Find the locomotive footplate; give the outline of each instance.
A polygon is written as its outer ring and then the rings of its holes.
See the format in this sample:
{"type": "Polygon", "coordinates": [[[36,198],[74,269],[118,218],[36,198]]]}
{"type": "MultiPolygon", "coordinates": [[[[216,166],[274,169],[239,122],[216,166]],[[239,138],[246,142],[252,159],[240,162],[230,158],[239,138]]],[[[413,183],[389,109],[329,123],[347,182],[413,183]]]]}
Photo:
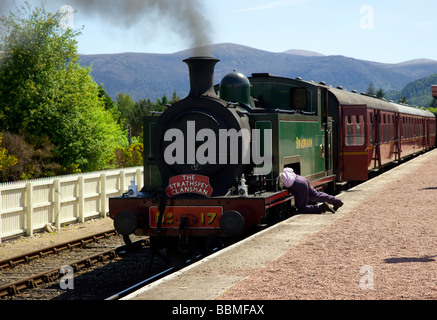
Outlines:
{"type": "MultiPolygon", "coordinates": [[[[186,206],[167,206],[163,215],[162,214],[161,227],[164,228],[168,228],[179,229],[182,221],[184,220],[188,228],[205,228],[210,229],[219,228],[219,223],[220,219],[223,215],[223,207],[219,206],[212,207],[186,206]]],[[[160,212],[158,206],[149,207],[149,227],[153,229],[157,229],[159,220],[160,212]]]]}
{"type": "Polygon", "coordinates": [[[271,210],[287,203],[293,204],[294,199],[287,189],[279,192],[267,192],[241,197],[236,196],[203,198],[169,198],[164,209],[164,213],[160,215],[159,204],[156,198],[141,197],[133,198],[118,197],[109,199],[110,211],[110,216],[114,221],[115,227],[123,232],[128,229],[130,233],[135,226],[134,234],[153,236],[158,235],[179,236],[182,221],[185,231],[191,236],[207,236],[213,233],[219,236],[234,236],[244,233],[252,226],[257,225],[263,221],[271,210]],[[126,226],[126,222],[133,225],[126,226]]]}

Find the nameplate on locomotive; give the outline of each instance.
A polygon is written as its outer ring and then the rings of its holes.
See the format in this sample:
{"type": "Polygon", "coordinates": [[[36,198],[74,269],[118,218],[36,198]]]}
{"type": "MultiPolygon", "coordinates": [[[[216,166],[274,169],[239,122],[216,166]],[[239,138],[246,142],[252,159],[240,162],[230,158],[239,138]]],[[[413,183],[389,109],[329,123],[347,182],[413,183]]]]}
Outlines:
{"type": "Polygon", "coordinates": [[[190,193],[199,194],[207,197],[211,197],[213,190],[211,186],[209,181],[209,177],[200,175],[192,174],[186,174],[182,175],[176,176],[170,178],[168,187],[166,188],[166,192],[168,197],[173,197],[181,194],[185,194],[190,193]]]}

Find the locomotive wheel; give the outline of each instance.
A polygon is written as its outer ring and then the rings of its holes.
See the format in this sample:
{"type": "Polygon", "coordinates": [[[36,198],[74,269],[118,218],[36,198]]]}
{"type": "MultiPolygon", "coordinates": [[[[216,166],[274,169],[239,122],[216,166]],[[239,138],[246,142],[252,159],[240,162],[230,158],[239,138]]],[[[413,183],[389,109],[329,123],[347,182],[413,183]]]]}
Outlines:
{"type": "Polygon", "coordinates": [[[244,227],[245,223],[244,217],[237,211],[232,210],[227,212],[221,217],[220,222],[220,227],[221,229],[227,236],[234,237],[240,236],[244,227]]]}

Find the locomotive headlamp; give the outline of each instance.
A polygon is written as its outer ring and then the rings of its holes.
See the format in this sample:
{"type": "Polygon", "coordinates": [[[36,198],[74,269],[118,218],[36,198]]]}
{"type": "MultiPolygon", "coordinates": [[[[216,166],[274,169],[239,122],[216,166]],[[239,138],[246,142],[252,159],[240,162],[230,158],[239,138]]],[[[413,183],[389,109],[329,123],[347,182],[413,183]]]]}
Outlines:
{"type": "Polygon", "coordinates": [[[245,176],[243,173],[240,181],[240,185],[238,187],[238,192],[240,196],[248,197],[248,186],[246,185],[246,181],[245,176]]]}
{"type": "Polygon", "coordinates": [[[135,180],[134,175],[131,181],[131,184],[128,189],[128,196],[131,197],[137,197],[138,193],[138,187],[135,183],[135,180]]]}

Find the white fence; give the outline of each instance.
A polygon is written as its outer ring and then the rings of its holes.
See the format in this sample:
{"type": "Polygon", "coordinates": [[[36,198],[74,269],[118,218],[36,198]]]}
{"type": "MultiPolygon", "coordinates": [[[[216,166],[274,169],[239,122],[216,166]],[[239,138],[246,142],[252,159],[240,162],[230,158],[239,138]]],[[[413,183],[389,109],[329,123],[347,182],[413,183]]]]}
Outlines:
{"type": "Polygon", "coordinates": [[[108,198],[120,195],[127,191],[133,176],[137,185],[142,187],[143,179],[143,167],[121,169],[67,176],[40,179],[0,184],[0,240],[12,238],[23,235],[32,236],[34,232],[42,230],[46,224],[54,225],[58,230],[63,224],[80,223],[92,218],[103,218],[107,216],[108,210],[108,198]]]}

